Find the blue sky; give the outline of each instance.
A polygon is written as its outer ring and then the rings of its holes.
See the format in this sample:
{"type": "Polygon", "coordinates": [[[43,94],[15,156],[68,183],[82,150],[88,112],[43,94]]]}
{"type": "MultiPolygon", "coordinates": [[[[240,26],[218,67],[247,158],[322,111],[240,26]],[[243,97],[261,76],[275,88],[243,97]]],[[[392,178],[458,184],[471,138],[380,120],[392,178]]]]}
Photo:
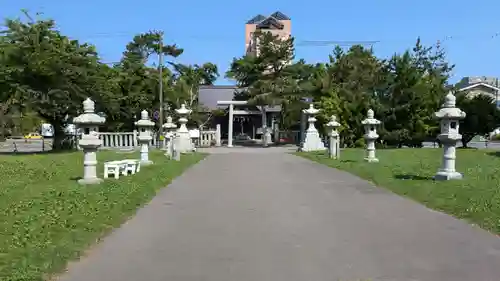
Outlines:
{"type": "MultiPolygon", "coordinates": [[[[0,9],[0,18],[21,16],[20,9],[25,8],[33,13],[39,12],[56,20],[60,29],[67,35],[96,45],[104,61],[111,62],[119,60],[126,44],[135,34],[153,29],[164,30],[166,43],[175,43],[186,50],[177,61],[190,64],[208,62],[217,63],[222,75],[217,84],[229,84],[222,76],[233,57],[242,55],[244,51],[244,23],[258,13],[266,15],[278,10],[292,18],[292,32],[297,41],[315,40],[344,41],[381,41],[373,46],[377,55],[384,57],[411,47],[419,35],[427,45],[440,40],[447,51],[449,60],[456,65],[453,81],[465,76],[500,76],[498,50],[500,46],[500,35],[496,38],[495,33],[500,33],[500,1],[488,0],[469,1],[433,0],[421,0],[415,4],[408,1],[382,0],[335,1],[327,0],[304,1],[278,0],[269,1],[252,0],[250,6],[245,6],[243,1],[216,0],[208,1],[158,1],[154,2],[103,0],[72,1],[54,0],[50,1],[30,0],[3,0],[0,9]]],[[[297,58],[303,58],[310,63],[325,61],[334,46],[304,46],[296,48],[297,58]]]]}

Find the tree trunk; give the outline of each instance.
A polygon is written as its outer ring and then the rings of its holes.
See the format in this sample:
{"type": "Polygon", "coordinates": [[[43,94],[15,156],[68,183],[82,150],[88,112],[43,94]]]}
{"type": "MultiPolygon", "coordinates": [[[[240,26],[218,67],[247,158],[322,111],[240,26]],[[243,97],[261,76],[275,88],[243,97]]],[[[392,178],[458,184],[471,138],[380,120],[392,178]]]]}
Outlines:
{"type": "Polygon", "coordinates": [[[461,139],[462,145],[463,148],[467,148],[467,146],[468,142],[463,138],[461,139]]]}
{"type": "Polygon", "coordinates": [[[476,136],[474,134],[470,134],[464,133],[462,135],[461,143],[462,141],[462,146],[463,148],[467,148],[467,144],[476,136]]]}
{"type": "Polygon", "coordinates": [[[74,148],[73,143],[74,140],[68,137],[65,132],[62,124],[59,124],[54,121],[50,123],[53,124],[54,132],[52,148],[53,151],[70,150],[74,148]]]}

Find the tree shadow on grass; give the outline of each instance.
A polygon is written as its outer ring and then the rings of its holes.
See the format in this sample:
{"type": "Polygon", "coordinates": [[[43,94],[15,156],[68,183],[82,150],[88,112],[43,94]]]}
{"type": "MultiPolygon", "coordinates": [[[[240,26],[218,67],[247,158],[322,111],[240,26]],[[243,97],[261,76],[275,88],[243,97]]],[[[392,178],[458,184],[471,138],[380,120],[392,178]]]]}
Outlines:
{"type": "Polygon", "coordinates": [[[497,151],[493,152],[489,152],[487,153],[489,156],[500,157],[500,151],[497,151]]]}
{"type": "Polygon", "coordinates": [[[16,155],[20,156],[25,155],[47,154],[52,154],[69,153],[78,151],[73,149],[70,149],[66,150],[57,150],[37,151],[0,151],[0,155],[16,155]]]}
{"type": "Polygon", "coordinates": [[[73,181],[77,181],[83,178],[80,176],[73,176],[75,177],[71,177],[70,180],[73,181]]]}
{"type": "Polygon", "coordinates": [[[433,179],[432,177],[416,175],[414,174],[397,174],[392,176],[395,177],[393,178],[400,180],[407,180],[424,181],[432,181],[433,179]]]}

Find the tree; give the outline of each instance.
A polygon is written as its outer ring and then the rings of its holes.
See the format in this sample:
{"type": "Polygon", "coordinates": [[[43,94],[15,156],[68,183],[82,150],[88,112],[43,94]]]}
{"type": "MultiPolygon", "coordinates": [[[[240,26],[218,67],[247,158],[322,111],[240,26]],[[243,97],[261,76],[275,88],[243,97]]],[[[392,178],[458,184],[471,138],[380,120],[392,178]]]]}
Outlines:
{"type": "Polygon", "coordinates": [[[28,21],[14,20],[7,20],[3,40],[10,48],[7,57],[9,68],[10,79],[16,83],[10,84],[12,88],[9,92],[17,94],[11,97],[21,97],[18,101],[19,106],[32,108],[41,117],[54,126],[54,149],[60,149],[63,144],[64,134],[63,129],[67,122],[69,117],[80,109],[81,103],[87,96],[92,97],[99,96],[101,89],[94,87],[91,76],[96,74],[96,70],[98,66],[98,57],[94,47],[68,38],[55,29],[55,22],[51,20],[34,20],[26,14],[28,21]]]}
{"type": "MultiPolygon", "coordinates": [[[[343,143],[348,146],[355,146],[356,142],[361,139],[364,132],[360,122],[366,117],[366,112],[369,108],[377,106],[375,93],[385,81],[384,72],[384,63],[374,56],[373,50],[364,48],[363,46],[355,45],[346,52],[337,46],[333,51],[329,58],[329,63],[322,67],[317,68],[318,72],[316,82],[317,86],[315,98],[319,107],[324,109],[321,113],[321,119],[325,121],[333,114],[337,116],[342,125],[340,129],[343,143]]],[[[374,108],[377,114],[377,109],[374,108]]]]}
{"type": "Polygon", "coordinates": [[[280,105],[287,102],[289,98],[290,91],[289,87],[297,82],[292,77],[295,72],[292,62],[294,58],[294,37],[283,39],[269,32],[256,32],[256,41],[259,42],[257,55],[250,54],[243,57],[234,59],[229,69],[226,73],[226,77],[231,78],[236,80],[239,86],[246,89],[239,94],[244,95],[244,99],[248,100],[250,104],[259,105],[280,105]]]}
{"type": "Polygon", "coordinates": [[[438,46],[424,47],[418,39],[412,51],[407,51],[400,55],[395,55],[386,63],[387,83],[387,88],[380,92],[379,97],[383,112],[382,116],[385,132],[383,136],[385,143],[390,145],[420,147],[423,141],[430,135],[434,134],[439,127],[436,121],[432,117],[434,112],[439,109],[440,103],[448,89],[447,81],[453,66],[446,63],[444,51],[438,46]]]}
{"type": "Polygon", "coordinates": [[[485,136],[491,132],[500,125],[500,112],[494,102],[494,98],[484,95],[478,95],[472,98],[467,97],[467,93],[459,93],[457,96],[457,106],[466,113],[466,118],[460,121],[460,132],[462,136],[462,146],[465,148],[470,141],[477,135],[485,136]]]}

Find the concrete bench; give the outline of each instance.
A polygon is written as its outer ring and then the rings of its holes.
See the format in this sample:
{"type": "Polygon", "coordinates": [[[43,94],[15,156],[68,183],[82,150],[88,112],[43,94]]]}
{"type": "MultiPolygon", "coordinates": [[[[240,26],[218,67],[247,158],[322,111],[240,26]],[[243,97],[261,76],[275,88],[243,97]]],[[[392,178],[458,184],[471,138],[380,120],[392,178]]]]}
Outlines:
{"type": "Polygon", "coordinates": [[[111,161],[105,162],[104,165],[104,178],[108,178],[111,173],[113,175],[115,179],[119,179],[120,174],[125,176],[129,174],[135,174],[135,173],[140,171],[140,161],[135,159],[124,159],[126,160],[111,161]]]}
{"type": "Polygon", "coordinates": [[[127,165],[125,162],[121,161],[109,161],[104,163],[104,178],[108,178],[111,173],[113,175],[115,179],[119,179],[120,174],[125,175],[127,175],[127,165]]]}
{"type": "Polygon", "coordinates": [[[126,164],[126,168],[125,169],[127,175],[130,171],[130,174],[135,174],[135,173],[140,171],[140,161],[135,159],[124,159],[126,160],[122,160],[121,162],[126,164]]]}

